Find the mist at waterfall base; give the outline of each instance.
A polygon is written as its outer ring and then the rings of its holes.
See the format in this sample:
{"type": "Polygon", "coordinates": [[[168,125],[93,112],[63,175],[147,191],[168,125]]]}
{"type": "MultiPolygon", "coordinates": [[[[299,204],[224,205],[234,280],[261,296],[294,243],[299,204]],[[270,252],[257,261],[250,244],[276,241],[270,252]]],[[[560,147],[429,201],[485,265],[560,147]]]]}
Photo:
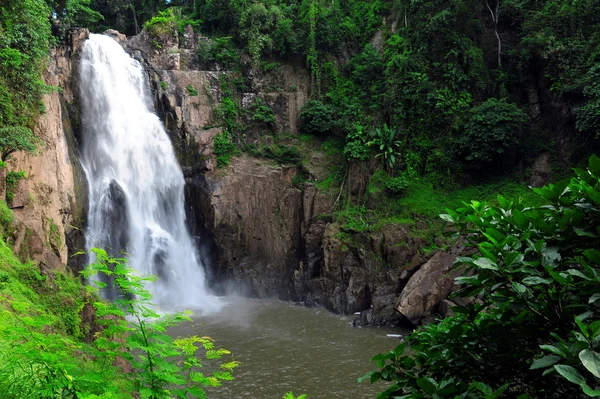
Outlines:
{"type": "MultiPolygon", "coordinates": [[[[107,36],[92,34],[84,44],[80,64],[80,95],[82,111],[82,165],[88,181],[89,206],[86,236],[88,250],[95,246],[104,249],[115,257],[126,253],[130,266],[142,275],[158,275],[158,281],[147,285],[156,305],[163,310],[187,308],[207,312],[217,311],[220,307],[219,299],[211,295],[206,285],[204,267],[185,224],[184,195],[184,178],[168,136],[159,118],[153,113],[149,90],[142,66],[128,55],[116,41],[107,36]]],[[[103,293],[109,298],[115,294],[109,290],[103,293]]]]}

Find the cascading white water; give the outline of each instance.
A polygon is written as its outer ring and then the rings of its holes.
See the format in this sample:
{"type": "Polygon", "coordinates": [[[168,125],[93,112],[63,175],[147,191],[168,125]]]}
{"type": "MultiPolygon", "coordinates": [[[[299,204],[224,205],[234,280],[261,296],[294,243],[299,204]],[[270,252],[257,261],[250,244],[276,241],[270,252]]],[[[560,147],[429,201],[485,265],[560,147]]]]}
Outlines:
{"type": "Polygon", "coordinates": [[[114,255],[126,252],[130,265],[142,274],[156,274],[160,279],[148,287],[153,294],[155,303],[162,308],[190,307],[207,311],[219,309],[218,300],[209,294],[206,287],[203,267],[185,224],[184,199],[184,177],[175,157],[173,147],[158,117],[153,112],[142,66],[127,54],[118,43],[108,36],[92,34],[84,44],[80,67],[80,94],[82,110],[82,162],[89,184],[88,247],[99,247],[114,255]]]}

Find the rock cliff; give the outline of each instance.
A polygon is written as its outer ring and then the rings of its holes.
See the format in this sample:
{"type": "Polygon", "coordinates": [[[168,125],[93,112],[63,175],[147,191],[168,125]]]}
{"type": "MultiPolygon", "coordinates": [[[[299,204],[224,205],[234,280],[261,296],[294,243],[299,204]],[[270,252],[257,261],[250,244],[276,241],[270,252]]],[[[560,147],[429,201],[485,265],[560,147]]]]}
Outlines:
{"type": "Polygon", "coordinates": [[[78,128],[77,95],[76,84],[77,52],[88,33],[86,29],[71,32],[68,45],[59,46],[52,50],[47,71],[43,74],[46,84],[56,88],[44,96],[45,111],[39,119],[33,131],[41,139],[42,144],[35,154],[15,153],[7,160],[7,168],[9,172],[25,171],[26,177],[18,182],[9,205],[13,212],[15,219],[14,250],[24,260],[30,258],[47,267],[62,269],[69,263],[76,268],[78,260],[69,258],[70,254],[83,247],[83,240],[79,229],[83,224],[86,191],[85,178],[78,160],[76,132],[78,128]]]}

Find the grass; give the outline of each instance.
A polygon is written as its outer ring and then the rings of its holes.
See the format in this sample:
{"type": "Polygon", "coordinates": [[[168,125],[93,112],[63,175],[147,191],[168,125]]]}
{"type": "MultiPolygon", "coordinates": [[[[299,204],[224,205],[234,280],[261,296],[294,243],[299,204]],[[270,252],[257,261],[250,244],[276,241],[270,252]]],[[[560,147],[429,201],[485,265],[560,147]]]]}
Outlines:
{"type": "Polygon", "coordinates": [[[378,171],[372,177],[367,188],[367,195],[377,198],[377,211],[380,217],[401,218],[411,219],[417,215],[422,216],[429,220],[434,220],[448,209],[454,209],[462,207],[464,202],[469,202],[473,200],[495,203],[498,194],[508,198],[514,198],[521,197],[528,204],[535,206],[543,205],[544,201],[526,185],[507,178],[488,183],[480,183],[452,190],[447,190],[435,188],[433,179],[426,177],[410,180],[403,196],[397,197],[389,196],[385,191],[385,182],[388,178],[384,171],[378,171]]]}

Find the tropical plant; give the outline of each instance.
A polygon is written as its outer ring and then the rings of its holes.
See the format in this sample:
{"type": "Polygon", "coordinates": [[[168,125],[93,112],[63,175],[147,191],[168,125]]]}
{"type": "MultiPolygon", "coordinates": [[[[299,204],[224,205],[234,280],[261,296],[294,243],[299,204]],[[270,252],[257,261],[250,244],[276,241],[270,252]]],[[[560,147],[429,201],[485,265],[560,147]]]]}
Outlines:
{"type": "Polygon", "coordinates": [[[368,145],[374,146],[377,152],[376,157],[382,157],[385,166],[389,172],[392,172],[397,160],[401,155],[399,151],[402,142],[398,139],[399,133],[397,129],[388,127],[386,123],[382,128],[377,128],[370,133],[373,138],[368,145]]]}
{"type": "Polygon", "coordinates": [[[457,227],[466,244],[478,250],[475,256],[457,258],[456,265],[464,270],[463,276],[455,279],[460,288],[454,296],[465,298],[478,298],[452,308],[455,315],[435,324],[419,328],[394,350],[373,358],[379,369],[364,376],[372,381],[385,380],[394,382],[378,398],[404,397],[408,398],[455,397],[483,398],[497,397],[504,392],[508,397],[531,398],[537,397],[556,398],[587,396],[600,396],[600,295],[598,291],[600,279],[600,158],[592,156],[587,170],[575,169],[576,177],[535,190],[548,205],[531,207],[518,200],[509,200],[498,196],[498,207],[474,201],[456,210],[440,216],[457,227]]]}
{"type": "Polygon", "coordinates": [[[133,369],[129,376],[141,397],[154,399],[171,398],[206,397],[205,387],[213,387],[220,386],[222,382],[234,379],[230,372],[240,364],[234,360],[222,363],[216,371],[206,373],[202,372],[203,363],[198,357],[200,349],[207,360],[217,360],[231,353],[224,349],[216,348],[212,339],[198,336],[174,339],[166,333],[167,329],[182,322],[191,320],[188,312],[169,314],[159,314],[151,302],[152,296],[143,285],[156,280],[154,276],[140,277],[126,265],[126,259],[109,257],[104,250],[92,249],[96,260],[82,273],[88,279],[98,273],[111,279],[111,287],[99,279],[91,280],[101,289],[113,288],[118,295],[113,304],[100,301],[94,303],[100,322],[105,328],[97,336],[94,343],[98,350],[96,356],[100,362],[111,364],[119,357],[129,362],[133,369]],[[114,337],[122,337],[115,341],[114,337]]]}

